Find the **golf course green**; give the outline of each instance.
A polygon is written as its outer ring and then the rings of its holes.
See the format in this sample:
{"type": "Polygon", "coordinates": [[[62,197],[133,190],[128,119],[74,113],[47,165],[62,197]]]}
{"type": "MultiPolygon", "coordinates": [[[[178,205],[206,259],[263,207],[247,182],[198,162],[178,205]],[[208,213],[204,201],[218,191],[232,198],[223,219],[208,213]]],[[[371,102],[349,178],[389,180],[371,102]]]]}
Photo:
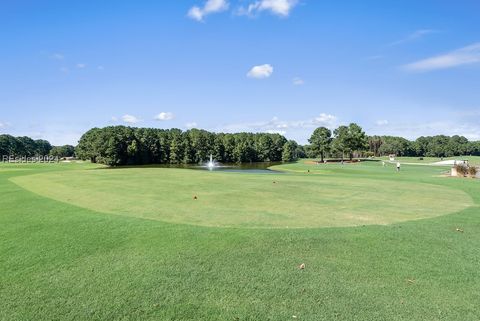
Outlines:
{"type": "Polygon", "coordinates": [[[392,180],[377,180],[369,178],[337,176],[333,174],[314,177],[298,173],[269,175],[158,168],[126,168],[122,169],[104,169],[61,172],[14,177],[11,181],[28,190],[46,197],[103,213],[116,214],[176,223],[183,223],[207,226],[238,227],[320,227],[351,226],[367,224],[383,224],[449,214],[467,208],[473,204],[471,197],[462,191],[439,185],[392,180]]]}
{"type": "Polygon", "coordinates": [[[0,172],[0,320],[349,320],[479,320],[480,282],[478,271],[480,260],[480,180],[445,177],[448,167],[404,165],[398,174],[391,163],[384,167],[378,162],[363,162],[355,164],[317,164],[301,160],[295,163],[276,166],[278,173],[264,174],[143,167],[109,168],[87,163],[31,164],[1,164],[0,172]]]}

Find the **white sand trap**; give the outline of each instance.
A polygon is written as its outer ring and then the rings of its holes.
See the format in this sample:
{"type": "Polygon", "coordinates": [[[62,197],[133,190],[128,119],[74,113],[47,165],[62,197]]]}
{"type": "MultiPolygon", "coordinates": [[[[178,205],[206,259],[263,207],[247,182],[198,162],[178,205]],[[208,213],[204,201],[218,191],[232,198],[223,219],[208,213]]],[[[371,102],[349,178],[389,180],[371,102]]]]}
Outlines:
{"type": "Polygon", "coordinates": [[[441,161],[433,163],[432,164],[432,165],[443,166],[451,165],[452,166],[454,165],[467,164],[467,162],[463,160],[444,160],[446,161],[441,161]]]}

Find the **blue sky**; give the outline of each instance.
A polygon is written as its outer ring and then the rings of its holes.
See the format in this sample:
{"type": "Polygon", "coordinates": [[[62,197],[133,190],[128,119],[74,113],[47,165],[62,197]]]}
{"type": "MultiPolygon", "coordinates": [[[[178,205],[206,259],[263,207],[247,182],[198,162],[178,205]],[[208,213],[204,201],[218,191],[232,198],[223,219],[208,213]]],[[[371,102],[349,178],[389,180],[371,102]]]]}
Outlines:
{"type": "Polygon", "coordinates": [[[332,127],[356,121],[370,134],[389,134],[415,138],[421,135],[444,134],[460,134],[472,139],[480,139],[480,1],[407,0],[397,1],[369,0],[332,1],[322,0],[247,0],[77,1],[8,0],[0,2],[0,132],[48,139],[55,144],[75,144],[83,132],[92,127],[119,124],[165,128],[184,128],[195,127],[224,132],[247,131],[279,132],[304,144],[316,126],[332,127]]]}

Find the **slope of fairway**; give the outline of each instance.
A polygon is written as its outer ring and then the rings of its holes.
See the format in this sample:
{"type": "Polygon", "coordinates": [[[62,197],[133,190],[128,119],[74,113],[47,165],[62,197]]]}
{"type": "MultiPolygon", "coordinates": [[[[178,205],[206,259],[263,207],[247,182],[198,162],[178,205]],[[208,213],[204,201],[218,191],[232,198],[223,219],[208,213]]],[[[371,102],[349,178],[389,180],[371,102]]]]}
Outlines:
{"type": "MultiPolygon", "coordinates": [[[[328,228],[290,229],[213,228],[186,224],[174,224],[128,216],[105,214],[33,193],[11,181],[18,181],[39,191],[64,188],[73,197],[72,188],[91,182],[92,192],[83,196],[102,202],[101,180],[132,183],[138,179],[136,197],[149,192],[148,183],[161,181],[178,186],[180,178],[193,186],[205,187],[217,173],[201,173],[152,171],[146,175],[130,170],[86,170],[98,165],[80,164],[33,164],[22,166],[0,164],[0,168],[25,168],[29,171],[0,171],[0,321],[50,321],[54,320],[117,321],[133,320],[258,321],[300,320],[307,321],[367,321],[378,320],[401,321],[478,321],[480,313],[480,277],[478,271],[480,256],[480,180],[441,178],[442,168],[422,166],[405,166],[399,174],[391,167],[373,163],[363,163],[350,166],[331,165],[319,166],[301,163],[282,165],[281,169],[299,172],[285,175],[220,175],[215,181],[225,177],[225,184],[211,192],[217,194],[234,182],[254,180],[255,184],[270,185],[275,178],[275,188],[284,188],[289,176],[301,182],[308,180],[313,185],[340,180],[354,186],[357,180],[382,196],[384,183],[431,187],[443,186],[440,191],[458,191],[461,200],[467,193],[474,205],[454,214],[388,225],[328,228]],[[302,262],[307,266],[303,271],[298,268],[302,262]]],[[[134,189],[126,184],[115,185],[116,191],[124,196],[134,189]]],[[[232,201],[231,210],[242,205],[232,201]]],[[[208,195],[200,191],[199,202],[208,195]]],[[[377,200],[366,206],[373,210],[377,200]]],[[[291,195],[274,195],[287,200],[291,195]]],[[[259,206],[268,200],[258,198],[259,206]]],[[[291,196],[301,197],[301,191],[291,196]]]]}
{"type": "Polygon", "coordinates": [[[100,212],[171,222],[208,226],[237,227],[265,227],[280,228],[331,227],[382,224],[433,217],[461,211],[473,204],[470,196],[461,191],[442,186],[417,182],[406,182],[393,175],[387,179],[381,179],[335,175],[276,174],[272,175],[212,172],[177,169],[148,168],[125,168],[121,169],[107,169],[68,171],[14,177],[12,181],[24,188],[49,198],[100,212]]]}

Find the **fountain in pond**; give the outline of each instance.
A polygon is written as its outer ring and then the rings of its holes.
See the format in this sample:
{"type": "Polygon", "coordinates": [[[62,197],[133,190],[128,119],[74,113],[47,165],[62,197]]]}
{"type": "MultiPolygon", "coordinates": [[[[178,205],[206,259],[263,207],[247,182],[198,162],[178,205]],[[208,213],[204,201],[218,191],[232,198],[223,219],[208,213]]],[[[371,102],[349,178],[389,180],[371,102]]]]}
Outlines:
{"type": "Polygon", "coordinates": [[[199,167],[204,168],[210,171],[212,171],[221,168],[225,168],[229,166],[224,166],[220,163],[216,161],[213,159],[213,155],[212,154],[209,156],[209,160],[200,164],[199,167]]]}
{"type": "Polygon", "coordinates": [[[258,173],[263,172],[273,173],[275,172],[266,168],[272,164],[270,163],[264,163],[267,165],[264,167],[254,166],[252,168],[252,164],[250,164],[250,168],[248,165],[242,167],[242,166],[238,164],[223,164],[217,161],[215,161],[211,153],[208,160],[197,165],[195,167],[212,171],[224,170],[229,171],[238,171],[244,169],[247,173],[247,171],[256,172],[258,173]]]}
{"type": "Polygon", "coordinates": [[[211,171],[222,168],[226,168],[230,166],[225,166],[218,162],[213,159],[213,155],[210,155],[209,161],[206,162],[201,165],[201,167],[205,168],[211,171]]]}
{"type": "Polygon", "coordinates": [[[209,162],[207,162],[207,165],[206,165],[209,170],[213,170],[216,166],[216,164],[214,160],[213,161],[213,156],[211,153],[209,162]]]}

